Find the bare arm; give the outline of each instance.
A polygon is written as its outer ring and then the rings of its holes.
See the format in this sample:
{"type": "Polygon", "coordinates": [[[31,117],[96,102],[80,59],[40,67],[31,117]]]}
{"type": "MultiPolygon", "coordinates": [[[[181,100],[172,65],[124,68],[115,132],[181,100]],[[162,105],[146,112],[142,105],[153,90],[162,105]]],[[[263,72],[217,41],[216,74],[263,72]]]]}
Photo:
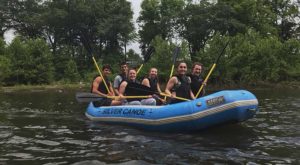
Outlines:
{"type": "Polygon", "coordinates": [[[111,83],[110,84],[110,88],[109,86],[110,94],[111,96],[115,96],[115,93],[111,83]]]}
{"type": "Polygon", "coordinates": [[[157,89],[160,94],[162,92],[160,86],[158,82],[157,85],[157,89]]]}
{"type": "Polygon", "coordinates": [[[124,96],[125,90],[128,83],[125,81],[121,83],[119,89],[119,96],[122,96],[120,97],[124,96]]]}
{"type": "Polygon", "coordinates": [[[171,91],[172,87],[173,88],[176,83],[177,79],[176,77],[173,77],[168,81],[165,91],[166,94],[171,95],[172,94],[171,91]]]}
{"type": "Polygon", "coordinates": [[[195,97],[192,91],[190,89],[190,95],[191,99],[195,99],[195,97]]]}
{"type": "Polygon", "coordinates": [[[142,82],[142,85],[149,87],[150,87],[150,83],[148,79],[146,78],[144,78],[142,82]]]}
{"type": "Polygon", "coordinates": [[[113,84],[114,93],[117,95],[119,95],[119,84],[120,86],[119,82],[120,84],[119,79],[119,75],[115,77],[113,84]]]}
{"type": "Polygon", "coordinates": [[[92,93],[94,93],[98,94],[102,96],[105,96],[106,98],[107,95],[99,91],[98,88],[99,84],[102,82],[102,78],[101,77],[97,77],[93,82],[92,89],[92,93]]]}
{"type": "Polygon", "coordinates": [[[112,89],[115,91],[113,92],[117,95],[120,95],[118,89],[116,88],[112,89]]]}

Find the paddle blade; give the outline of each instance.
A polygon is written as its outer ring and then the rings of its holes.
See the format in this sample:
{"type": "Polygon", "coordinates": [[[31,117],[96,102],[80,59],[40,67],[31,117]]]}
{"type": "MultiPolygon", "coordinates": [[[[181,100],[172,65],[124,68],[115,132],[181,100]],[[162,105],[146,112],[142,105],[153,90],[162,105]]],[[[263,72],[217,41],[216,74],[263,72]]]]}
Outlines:
{"type": "Polygon", "coordinates": [[[90,93],[84,92],[78,92],[80,93],[76,93],[76,100],[79,102],[89,102],[102,100],[104,97],[97,94],[90,93]]]}
{"type": "Polygon", "coordinates": [[[145,63],[150,60],[151,55],[154,53],[155,49],[153,46],[150,46],[147,50],[144,56],[144,63],[145,63]]]}
{"type": "Polygon", "coordinates": [[[173,52],[173,65],[175,65],[175,63],[179,53],[180,53],[180,47],[176,47],[173,52]]]}
{"type": "Polygon", "coordinates": [[[126,87],[125,92],[128,94],[126,95],[133,96],[137,96],[150,95],[155,94],[155,92],[151,90],[152,89],[148,87],[141,84],[130,82],[126,87]]]}

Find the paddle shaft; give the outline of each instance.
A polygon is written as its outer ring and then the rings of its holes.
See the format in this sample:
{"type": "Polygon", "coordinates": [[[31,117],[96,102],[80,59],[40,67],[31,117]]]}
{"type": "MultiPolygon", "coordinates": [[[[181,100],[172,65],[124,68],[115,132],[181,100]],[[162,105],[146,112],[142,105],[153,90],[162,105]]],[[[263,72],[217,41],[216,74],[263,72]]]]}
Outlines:
{"type": "Polygon", "coordinates": [[[154,51],[154,47],[149,46],[151,47],[148,48],[148,50],[145,55],[144,57],[144,61],[139,68],[138,67],[137,74],[138,74],[144,65],[149,59],[150,61],[150,57],[154,51]]]}
{"type": "Polygon", "coordinates": [[[138,69],[136,74],[138,74],[142,68],[144,64],[141,64],[141,65],[138,69]]]}
{"type": "Polygon", "coordinates": [[[180,100],[186,101],[190,101],[190,100],[186,98],[180,97],[169,95],[165,93],[158,93],[161,95],[167,97],[174,98],[180,100]]]}
{"type": "Polygon", "coordinates": [[[220,58],[228,45],[229,41],[228,41],[222,50],[220,54],[217,59],[216,59],[209,72],[204,81],[200,87],[195,97],[196,98],[198,97],[203,88],[205,83],[207,82],[209,78],[216,66],[220,58]]]}
{"type": "MultiPolygon", "coordinates": [[[[180,49],[179,47],[176,47],[173,54],[173,61],[171,62],[173,62],[171,67],[171,71],[169,76],[169,80],[173,75],[174,69],[176,60],[179,53],[180,49]]],[[[166,100],[167,95],[166,97],[165,95],[164,100],[166,100]]],[[[185,99],[184,97],[183,99],[185,99]]],[[[181,98],[180,100],[182,100],[181,98]]]]}
{"type": "Polygon", "coordinates": [[[96,61],[94,57],[94,55],[92,58],[96,67],[98,71],[100,76],[101,76],[102,80],[104,83],[106,89],[108,93],[110,92],[107,84],[106,83],[106,82],[102,74],[96,61]]]}
{"type": "MultiPolygon", "coordinates": [[[[87,102],[98,101],[102,99],[108,98],[113,99],[117,99],[121,97],[119,96],[102,96],[98,94],[93,93],[81,92],[76,94],[76,100],[79,102],[87,102]]],[[[133,98],[149,98],[149,96],[123,96],[122,98],[126,99],[133,98]]]]}

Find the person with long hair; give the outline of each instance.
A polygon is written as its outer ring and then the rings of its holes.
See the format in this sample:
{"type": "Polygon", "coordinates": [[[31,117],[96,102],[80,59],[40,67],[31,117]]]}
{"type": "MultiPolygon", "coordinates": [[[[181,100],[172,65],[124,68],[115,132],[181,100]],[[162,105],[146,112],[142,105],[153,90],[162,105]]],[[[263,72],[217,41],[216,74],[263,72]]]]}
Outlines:
{"type": "Polygon", "coordinates": [[[186,75],[187,71],[187,65],[185,62],[181,61],[177,63],[177,74],[170,78],[167,84],[165,91],[166,94],[171,95],[171,97],[170,104],[182,102],[184,100],[175,99],[175,97],[179,97],[187,99],[195,99],[193,92],[192,92],[190,84],[191,84],[191,78],[186,75]]]}
{"type": "MultiPolygon", "coordinates": [[[[132,68],[128,70],[128,79],[124,81],[120,84],[119,91],[119,95],[121,99],[125,97],[123,96],[132,96],[132,92],[135,93],[137,92],[135,91],[141,91],[141,94],[144,90],[145,89],[140,89],[139,84],[140,84],[137,80],[136,78],[137,72],[135,69],[132,68]],[[129,88],[127,87],[132,87],[134,88],[129,88]]],[[[149,95],[149,98],[144,99],[134,98],[126,99],[127,100],[123,103],[125,104],[134,105],[156,105],[156,101],[153,97],[152,99],[152,95],[149,95]]]]}
{"type": "MultiPolygon", "coordinates": [[[[149,87],[154,93],[158,93],[158,94],[162,92],[160,86],[158,78],[158,72],[157,68],[151,67],[153,68],[150,68],[148,75],[143,79],[142,84],[143,85],[149,87]]],[[[157,95],[153,95],[156,97],[154,97],[157,103],[157,105],[160,105],[165,103],[165,100],[161,98],[157,95]]]]}

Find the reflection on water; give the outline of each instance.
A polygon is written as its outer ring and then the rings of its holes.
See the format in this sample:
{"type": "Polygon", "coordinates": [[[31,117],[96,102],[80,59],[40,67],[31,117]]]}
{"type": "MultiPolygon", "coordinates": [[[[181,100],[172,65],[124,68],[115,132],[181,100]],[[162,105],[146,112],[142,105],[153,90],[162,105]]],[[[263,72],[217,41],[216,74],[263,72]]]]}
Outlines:
{"type": "Polygon", "coordinates": [[[300,152],[300,91],[279,91],[267,90],[253,91],[259,99],[260,107],[260,112],[255,118],[243,123],[213,128],[192,134],[174,133],[170,134],[166,133],[147,132],[124,126],[110,125],[89,121],[84,115],[86,105],[76,103],[74,96],[75,90],[51,90],[41,91],[4,92],[0,93],[0,164],[74,164],[78,165],[89,164],[205,164],[266,164],[299,164],[300,152]]]}

